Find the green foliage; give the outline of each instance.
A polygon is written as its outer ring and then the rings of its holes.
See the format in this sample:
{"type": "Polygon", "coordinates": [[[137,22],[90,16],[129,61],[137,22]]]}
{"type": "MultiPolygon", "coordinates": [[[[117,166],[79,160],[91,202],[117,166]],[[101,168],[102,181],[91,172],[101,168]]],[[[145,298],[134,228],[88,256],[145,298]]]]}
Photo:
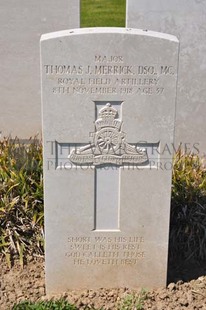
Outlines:
{"type": "Polygon", "coordinates": [[[204,164],[205,159],[201,159],[200,157],[192,155],[184,155],[178,152],[174,158],[173,173],[172,199],[171,210],[170,239],[170,258],[180,258],[187,259],[191,258],[198,259],[206,259],[206,168],[204,164]]]}
{"type": "Polygon", "coordinates": [[[22,302],[13,306],[12,310],[76,310],[78,309],[74,306],[70,304],[65,300],[63,299],[58,300],[42,301],[34,303],[28,301],[22,302]]]}
{"type": "Polygon", "coordinates": [[[9,263],[10,263],[10,257],[16,254],[19,256],[21,264],[23,265],[23,258],[26,253],[33,254],[43,254],[43,222],[44,218],[43,211],[43,189],[42,166],[42,144],[35,139],[31,140],[28,144],[21,143],[17,140],[4,139],[4,140],[0,142],[0,253],[2,253],[6,256],[9,263]]]}
{"type": "Polygon", "coordinates": [[[119,310],[131,310],[135,309],[136,310],[140,310],[144,309],[144,301],[145,301],[147,297],[147,293],[143,288],[139,294],[131,293],[133,294],[128,294],[121,302],[119,306],[119,310]]]}
{"type": "Polygon", "coordinates": [[[125,16],[126,4],[126,0],[81,0],[81,27],[117,27],[125,27],[125,16]]]}

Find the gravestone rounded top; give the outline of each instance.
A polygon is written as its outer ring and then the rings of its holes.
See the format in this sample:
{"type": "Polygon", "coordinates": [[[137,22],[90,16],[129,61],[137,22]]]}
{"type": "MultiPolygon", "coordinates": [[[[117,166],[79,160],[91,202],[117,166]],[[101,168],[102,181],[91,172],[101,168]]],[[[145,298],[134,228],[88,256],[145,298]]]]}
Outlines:
{"type": "Polygon", "coordinates": [[[99,27],[95,28],[90,28],[72,29],[55,32],[44,34],[41,37],[41,41],[49,40],[50,39],[54,39],[67,36],[71,36],[87,34],[97,34],[95,35],[104,34],[113,34],[117,33],[119,34],[136,35],[152,37],[169,40],[171,41],[178,42],[178,40],[174,35],[158,32],[148,30],[132,28],[111,27],[99,27]]]}

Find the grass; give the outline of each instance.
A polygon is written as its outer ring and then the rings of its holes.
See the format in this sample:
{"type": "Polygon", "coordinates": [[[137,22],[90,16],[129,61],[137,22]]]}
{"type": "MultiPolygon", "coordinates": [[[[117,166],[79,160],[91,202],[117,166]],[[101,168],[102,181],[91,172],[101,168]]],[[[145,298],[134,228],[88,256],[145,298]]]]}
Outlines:
{"type": "Polygon", "coordinates": [[[121,301],[118,309],[121,310],[134,310],[132,309],[139,310],[143,310],[144,308],[144,301],[145,301],[147,297],[147,293],[143,288],[139,294],[136,294],[134,293],[126,295],[124,299],[121,301]]]}
{"type": "Polygon", "coordinates": [[[18,256],[23,267],[24,257],[28,254],[43,254],[44,239],[43,226],[44,219],[43,208],[43,188],[42,165],[42,144],[36,140],[32,140],[30,144],[25,145],[16,140],[12,141],[8,139],[4,139],[0,144],[0,251],[6,258],[10,266],[13,257],[18,256]]]}
{"type": "Polygon", "coordinates": [[[18,304],[15,304],[12,308],[12,310],[79,310],[73,305],[69,304],[66,300],[62,299],[58,299],[60,300],[40,301],[35,303],[28,301],[22,302],[18,304]]]}
{"type": "Polygon", "coordinates": [[[125,27],[126,1],[127,0],[81,0],[81,27],[125,27]]]}
{"type": "MultiPolygon", "coordinates": [[[[62,298],[58,300],[42,301],[36,302],[24,301],[14,305],[12,309],[13,310],[77,310],[79,309],[75,306],[70,304],[64,299],[62,298]]],[[[144,301],[145,301],[147,297],[147,293],[145,290],[141,290],[139,294],[134,294],[136,293],[129,294],[124,297],[119,304],[118,309],[119,310],[143,310],[144,308],[144,301]]],[[[83,308],[86,310],[88,310],[92,308],[88,307],[83,308]]],[[[98,310],[102,310],[104,309],[100,309],[98,310]]],[[[95,310],[93,307],[92,309],[95,310]]]]}
{"type": "Polygon", "coordinates": [[[191,155],[185,156],[178,151],[174,159],[173,169],[172,190],[171,216],[170,229],[170,254],[169,252],[170,259],[178,257],[185,259],[193,258],[199,260],[206,260],[206,168],[204,162],[200,157],[191,155]]]}

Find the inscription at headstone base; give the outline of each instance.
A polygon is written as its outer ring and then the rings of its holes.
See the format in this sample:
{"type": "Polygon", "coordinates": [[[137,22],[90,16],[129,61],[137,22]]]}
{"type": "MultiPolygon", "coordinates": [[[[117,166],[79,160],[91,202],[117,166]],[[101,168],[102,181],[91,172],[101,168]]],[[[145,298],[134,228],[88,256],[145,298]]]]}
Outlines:
{"type": "Polygon", "coordinates": [[[45,221],[46,233],[46,285],[48,293],[55,293],[76,288],[123,287],[158,287],[166,284],[169,219],[171,187],[172,156],[171,152],[164,154],[165,145],[173,144],[178,52],[178,41],[174,36],[141,30],[114,28],[93,28],[59,32],[43,35],[41,41],[42,91],[43,115],[44,154],[45,221]],[[168,66],[171,71],[166,73],[168,66]]]}

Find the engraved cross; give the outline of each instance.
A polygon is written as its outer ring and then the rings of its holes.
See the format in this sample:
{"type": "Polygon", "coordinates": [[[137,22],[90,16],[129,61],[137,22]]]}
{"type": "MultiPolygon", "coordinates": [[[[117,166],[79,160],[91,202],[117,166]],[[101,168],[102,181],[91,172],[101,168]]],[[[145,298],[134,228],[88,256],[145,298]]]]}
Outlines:
{"type": "Polygon", "coordinates": [[[91,135],[92,140],[86,145],[73,145],[65,144],[65,147],[69,147],[68,158],[70,165],[77,166],[90,166],[94,168],[95,172],[95,196],[94,219],[94,230],[103,231],[116,231],[120,230],[119,220],[120,216],[120,197],[121,175],[121,169],[131,166],[148,166],[149,160],[147,150],[148,144],[145,143],[144,148],[141,147],[137,144],[130,144],[127,142],[126,135],[122,130],[121,107],[122,102],[113,102],[112,104],[107,102],[95,102],[96,112],[95,130],[91,135]]]}

